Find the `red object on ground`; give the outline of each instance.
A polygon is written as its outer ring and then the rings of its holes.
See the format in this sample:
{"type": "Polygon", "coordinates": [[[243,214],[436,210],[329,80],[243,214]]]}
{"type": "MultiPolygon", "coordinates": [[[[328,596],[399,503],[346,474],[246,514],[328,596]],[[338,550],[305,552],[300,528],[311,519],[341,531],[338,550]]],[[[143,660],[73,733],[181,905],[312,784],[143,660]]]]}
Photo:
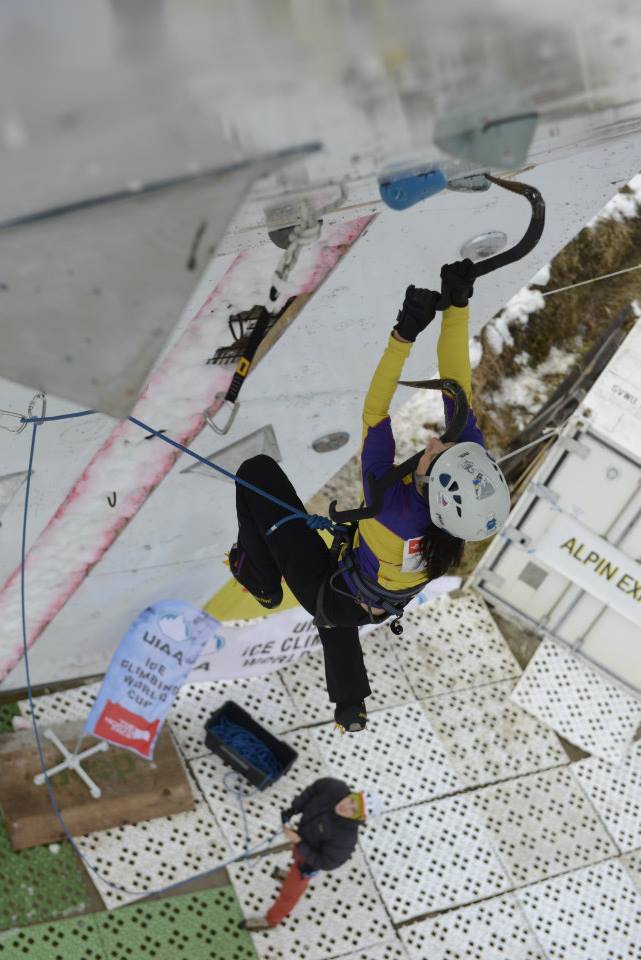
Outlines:
{"type": "Polygon", "coordinates": [[[293,861],[287,877],[283,882],[277,899],[267,913],[266,918],[270,926],[277,926],[293,909],[305,892],[309,884],[309,877],[302,875],[298,865],[295,846],[293,853],[293,861]]]}
{"type": "Polygon", "coordinates": [[[143,717],[131,712],[121,705],[112,701],[108,700],[93,731],[95,735],[117,745],[126,747],[138,753],[144,757],[149,757],[151,753],[160,721],[159,719],[152,722],[146,721],[143,717]]]}

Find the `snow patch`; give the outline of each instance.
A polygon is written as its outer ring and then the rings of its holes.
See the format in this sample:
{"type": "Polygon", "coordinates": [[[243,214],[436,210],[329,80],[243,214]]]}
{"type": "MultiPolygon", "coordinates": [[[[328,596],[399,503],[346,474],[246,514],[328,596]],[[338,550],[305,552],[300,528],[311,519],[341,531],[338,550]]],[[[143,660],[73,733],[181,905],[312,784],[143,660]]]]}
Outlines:
{"type": "Polygon", "coordinates": [[[519,429],[523,429],[532,416],[538,412],[549,395],[549,385],[545,383],[545,378],[566,374],[575,362],[575,354],[553,346],[546,360],[534,370],[527,368],[515,377],[505,379],[501,384],[501,388],[490,395],[490,399],[493,405],[499,408],[508,406],[513,408],[513,413],[519,429]],[[515,408],[523,408],[522,414],[515,408]]]}
{"type": "Polygon", "coordinates": [[[508,326],[512,323],[526,324],[531,314],[544,308],[544,299],[542,293],[538,290],[533,290],[526,286],[520,289],[508,302],[503,310],[491,321],[484,328],[488,342],[494,352],[500,355],[505,345],[512,346],[514,342],[508,326]]]}
{"type": "Polygon", "coordinates": [[[444,428],[444,411],[441,391],[425,389],[416,391],[410,398],[391,418],[392,428],[396,442],[397,459],[403,459],[424,446],[429,437],[439,434],[444,428]],[[430,430],[425,428],[425,423],[437,425],[435,429],[430,430]]]}
{"type": "Polygon", "coordinates": [[[619,222],[637,217],[639,213],[639,206],[641,202],[641,174],[636,174],[627,185],[629,192],[615,194],[594,218],[587,222],[587,227],[594,228],[600,221],[613,220],[619,222]]]}
{"type": "Polygon", "coordinates": [[[532,278],[529,285],[546,286],[550,278],[551,264],[549,263],[543,266],[532,278]]]}
{"type": "Polygon", "coordinates": [[[473,369],[477,367],[481,360],[483,355],[483,348],[479,338],[477,337],[470,338],[469,347],[469,352],[471,368],[473,369]]]}

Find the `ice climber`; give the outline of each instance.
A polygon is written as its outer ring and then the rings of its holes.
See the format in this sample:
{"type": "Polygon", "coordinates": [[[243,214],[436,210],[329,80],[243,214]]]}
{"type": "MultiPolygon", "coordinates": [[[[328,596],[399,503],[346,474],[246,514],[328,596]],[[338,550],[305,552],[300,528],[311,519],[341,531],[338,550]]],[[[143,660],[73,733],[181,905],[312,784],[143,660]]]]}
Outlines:
{"type": "Polygon", "coordinates": [[[277,899],[264,917],[254,917],[243,920],[240,927],[252,931],[266,930],[277,925],[291,912],[307,888],[310,878],[320,871],[334,870],[349,860],[356,846],[359,825],[380,812],[382,801],[378,794],[368,791],[353,792],[343,781],[328,777],[315,781],[294,799],[290,807],[281,814],[285,837],[294,844],[290,869],[275,868],[271,876],[282,883],[277,899]],[[297,814],[300,818],[295,830],[286,824],[297,814]]]}
{"type": "MultiPolygon", "coordinates": [[[[464,260],[442,266],[442,294],[410,286],[382,357],[374,373],[364,404],[361,469],[366,505],[370,480],[385,475],[394,465],[395,446],[388,409],[404,365],[418,334],[434,319],[440,296],[450,305],[443,313],[437,348],[440,377],[456,380],[464,389],[470,405],[465,426],[455,444],[430,438],[414,473],[401,478],[385,492],[383,508],[374,518],[359,520],[352,543],[344,546],[338,555],[332,553],[320,534],[299,521],[287,522],[269,535],[268,530],[288,512],[282,507],[237,484],[238,541],[230,550],[230,567],[234,576],[266,608],[276,608],[282,600],[281,575],[303,607],[315,617],[324,652],[327,687],[337,724],[353,733],[366,727],[365,698],[371,694],[358,633],[359,625],[385,620],[395,608],[397,614],[428,581],[445,574],[460,563],[465,540],[479,541],[498,532],[506,521],[510,505],[508,486],[494,459],[488,454],[471,405],[471,369],[469,356],[468,301],[473,291],[472,262],[464,260]]],[[[305,508],[280,466],[268,456],[260,455],[244,461],[237,474],[303,512],[305,508]]],[[[445,418],[449,423],[454,411],[453,399],[444,392],[445,418]]]]}

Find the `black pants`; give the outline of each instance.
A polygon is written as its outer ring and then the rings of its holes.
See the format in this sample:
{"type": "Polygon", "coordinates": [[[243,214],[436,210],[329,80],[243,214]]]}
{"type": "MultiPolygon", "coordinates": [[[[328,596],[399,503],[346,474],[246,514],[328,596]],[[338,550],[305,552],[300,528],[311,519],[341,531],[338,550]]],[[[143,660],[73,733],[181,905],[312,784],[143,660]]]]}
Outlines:
{"type": "MultiPolygon", "coordinates": [[[[318,532],[311,530],[302,519],[290,520],[267,537],[266,531],[276,522],[289,513],[284,508],[236,483],[236,498],[239,527],[239,544],[246,554],[252,576],[268,591],[280,583],[281,574],[299,602],[310,614],[315,615],[317,596],[321,585],[334,570],[330,550],[318,532]]],[[[340,625],[331,628],[319,627],[318,631],[323,646],[327,687],[330,701],[342,704],[356,704],[371,694],[357,628],[369,620],[366,613],[354,600],[342,596],[326,585],[324,608],[329,620],[340,625]]],[[[238,477],[250,482],[302,512],[306,512],[291,483],[277,463],[270,456],[258,455],[243,462],[237,472],[238,477]]],[[[349,593],[340,576],[337,585],[349,593]]]]}

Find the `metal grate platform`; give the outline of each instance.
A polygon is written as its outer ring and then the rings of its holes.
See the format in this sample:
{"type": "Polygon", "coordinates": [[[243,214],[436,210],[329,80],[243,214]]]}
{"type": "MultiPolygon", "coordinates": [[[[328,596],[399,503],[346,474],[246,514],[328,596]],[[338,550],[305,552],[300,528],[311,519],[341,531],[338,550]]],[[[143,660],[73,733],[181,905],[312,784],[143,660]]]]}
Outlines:
{"type": "MultiPolygon", "coordinates": [[[[394,932],[366,867],[362,853],[357,849],[348,863],[338,870],[322,873],[312,880],[308,889],[294,911],[282,924],[266,933],[252,934],[255,949],[261,960],[323,960],[359,950],[367,956],[366,948],[391,940],[394,932]]],[[[288,852],[270,854],[253,864],[247,862],[230,867],[231,877],[245,916],[264,915],[276,896],[278,883],[269,876],[275,866],[286,867],[290,861],[288,852]]]]}
{"type": "MultiPolygon", "coordinates": [[[[368,713],[390,706],[407,702],[415,698],[396,653],[397,638],[392,635],[388,626],[385,624],[361,638],[365,662],[373,695],[367,699],[368,713]]],[[[327,697],[323,655],[321,651],[308,654],[280,673],[305,723],[318,723],[332,719],[334,707],[327,697]]]]}
{"type": "Polygon", "coordinates": [[[417,697],[424,698],[519,676],[521,671],[483,601],[474,593],[468,592],[456,598],[447,595],[422,607],[415,608],[405,613],[403,634],[395,642],[397,654],[417,697]]]}
{"type": "Polygon", "coordinates": [[[92,873],[91,877],[108,910],[130,902],[166,886],[208,870],[227,859],[229,855],[224,838],[197,786],[192,782],[196,810],[93,833],[77,839],[78,847],[100,873],[100,878],[92,873]],[[122,887],[125,891],[112,889],[109,883],[122,887]]]}
{"type": "Polygon", "coordinates": [[[477,810],[493,839],[493,844],[516,886],[540,881],[569,870],[574,870],[617,854],[617,849],[601,823],[596,813],[567,768],[558,768],[482,788],[471,795],[477,810]]]}
{"type": "Polygon", "coordinates": [[[622,861],[625,865],[627,871],[640,894],[641,892],[641,848],[628,854],[621,858],[622,861]]]}
{"type": "MultiPolygon", "coordinates": [[[[232,788],[242,790],[248,831],[253,845],[260,842],[282,828],[280,811],[289,807],[294,797],[313,781],[328,774],[315,741],[308,731],[300,730],[283,737],[299,754],[290,771],[263,791],[258,791],[242,777],[234,772],[217,756],[211,755],[192,762],[191,769],[227,842],[234,853],[243,852],[245,845],[245,835],[239,802],[232,792],[225,787],[224,778],[232,788]]],[[[285,842],[284,837],[274,839],[274,845],[285,842]]]]}
{"type": "Polygon", "coordinates": [[[615,859],[607,861],[527,888],[517,893],[530,923],[549,960],[641,960],[641,897],[621,863],[615,859]]]}
{"type": "Polygon", "coordinates": [[[620,760],[629,748],[634,734],[641,723],[641,701],[606,680],[597,672],[578,660],[552,640],[544,639],[511,696],[514,702],[550,726],[572,743],[593,754],[611,762],[620,760]]]}
{"type": "Polygon", "coordinates": [[[387,943],[378,945],[373,947],[347,954],[341,956],[340,960],[408,960],[408,955],[401,941],[396,939],[387,943]]]}
{"type": "Polygon", "coordinates": [[[520,905],[513,894],[505,894],[400,928],[400,935],[407,948],[411,960],[491,960],[547,960],[531,930],[520,905]]]}
{"type": "Polygon", "coordinates": [[[423,706],[463,783],[467,786],[474,786],[557,765],[569,761],[554,733],[509,700],[516,681],[509,680],[493,684],[484,685],[422,701],[423,706]]]}
{"type": "Polygon", "coordinates": [[[510,889],[508,878],[490,843],[490,838],[467,794],[415,806],[378,818],[362,832],[360,842],[369,863],[378,888],[394,922],[398,923],[422,914],[464,904],[510,889]]]}
{"type": "Polygon", "coordinates": [[[622,852],[631,851],[641,846],[641,744],[637,743],[620,763],[613,765],[603,760],[593,757],[574,764],[572,770],[598,812],[622,852]]]}
{"type": "MultiPolygon", "coordinates": [[[[39,722],[52,724],[68,721],[85,720],[91,710],[102,683],[102,681],[98,681],[51,694],[47,694],[34,698],[34,703],[36,718],[39,722]]],[[[20,712],[25,716],[31,716],[29,700],[19,701],[20,712]]]]}
{"type": "Polygon", "coordinates": [[[384,809],[389,810],[445,795],[461,789],[462,785],[436,737],[428,719],[418,703],[412,703],[379,711],[369,716],[366,735],[362,737],[347,736],[337,737],[334,725],[315,728],[314,733],[330,772],[354,788],[367,787],[378,791],[384,799],[384,809]]]}

